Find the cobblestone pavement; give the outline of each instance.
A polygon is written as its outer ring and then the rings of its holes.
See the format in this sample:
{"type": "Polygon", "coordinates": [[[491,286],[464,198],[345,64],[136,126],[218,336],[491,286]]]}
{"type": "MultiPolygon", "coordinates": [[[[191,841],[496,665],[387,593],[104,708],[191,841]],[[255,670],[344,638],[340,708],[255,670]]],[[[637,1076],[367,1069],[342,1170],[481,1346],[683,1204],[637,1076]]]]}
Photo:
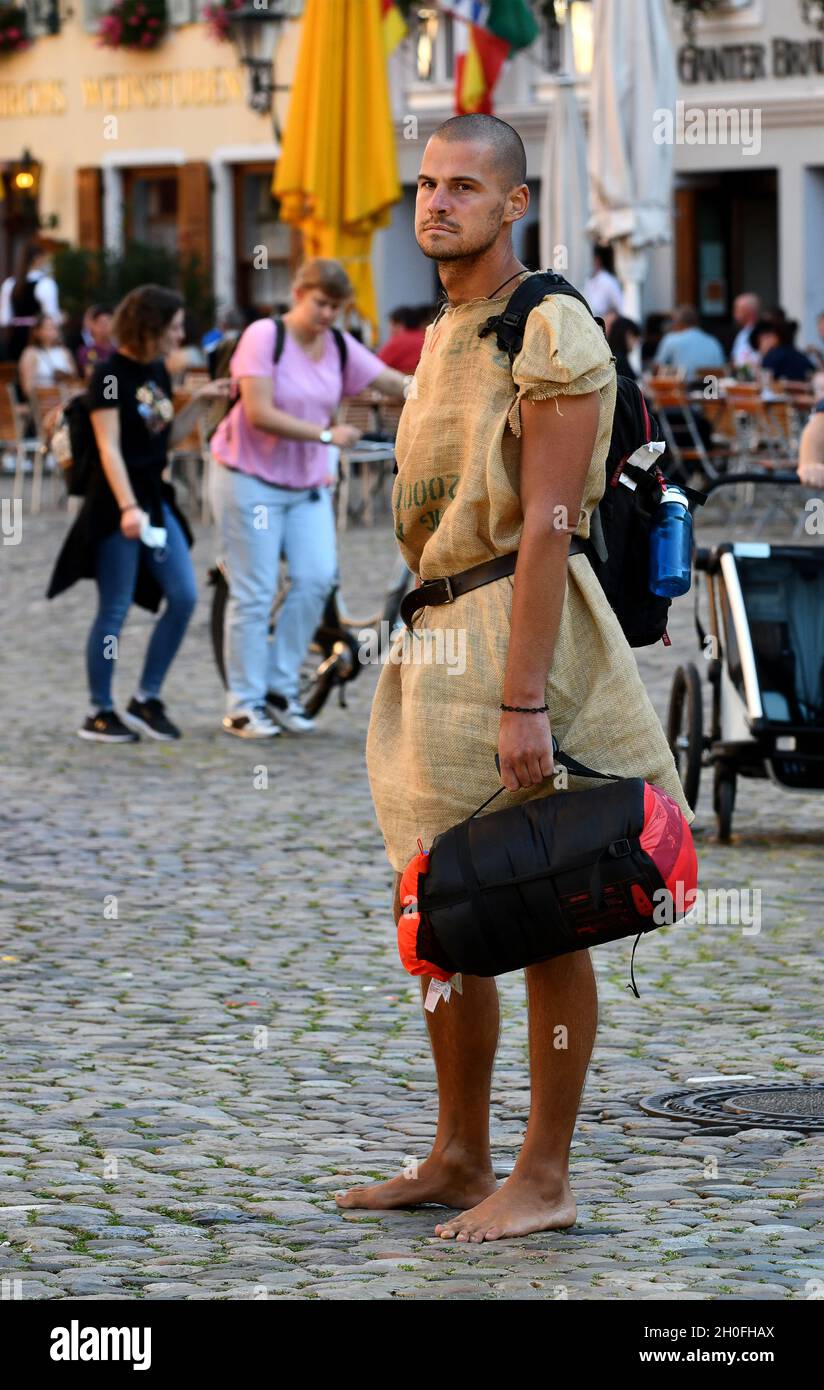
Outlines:
{"type": "MultiPolygon", "coordinates": [[[[726,1135],[642,1113],[638,1099],[700,1075],[745,1074],[767,1082],[824,1080],[820,1013],[823,797],[789,795],[759,782],[740,785],[733,845],[715,844],[708,785],[703,788],[696,832],[704,886],[761,888],[762,931],[713,924],[667,929],[641,942],[635,961],[641,999],[628,992],[629,941],[594,952],[600,999],[600,1027],[571,1154],[579,1218],[574,1230],[476,1246],[441,1242],[432,1232],[444,1209],[339,1214],[333,1191],[393,1174],[408,1158],[425,1156],[435,1127],[433,1074],[417,987],[399,968],[391,916],[391,875],[372,813],[362,749],[377,667],[355,683],[349,709],[329,708],[315,738],[249,746],[219,732],[220,690],[209,658],[207,590],[165,693],[187,736],[180,745],[104,749],[74,737],[86,705],[80,656],[93,596],[89,584],[50,604],[42,596],[65,519],[47,515],[25,520],[22,544],[0,547],[4,633],[2,669],[2,1111],[0,1115],[0,1273],[5,1297],[109,1299],[807,1299],[824,1293],[824,1138],[757,1128],[726,1135]],[[253,769],[268,764],[268,788],[255,788],[253,769]]],[[[500,981],[503,1020],[493,1093],[493,1152],[500,1175],[511,1169],[529,1105],[523,976],[500,981]]],[[[348,581],[365,591],[394,552],[386,523],[344,537],[341,562],[348,581]]],[[[697,658],[688,599],[676,605],[672,649],[639,654],[660,712],[678,660],[697,658]]],[[[118,690],[125,704],[145,641],[149,619],[138,612],[125,630],[118,690]]],[[[212,557],[211,537],[202,531],[195,551],[201,577],[212,557]]]]}

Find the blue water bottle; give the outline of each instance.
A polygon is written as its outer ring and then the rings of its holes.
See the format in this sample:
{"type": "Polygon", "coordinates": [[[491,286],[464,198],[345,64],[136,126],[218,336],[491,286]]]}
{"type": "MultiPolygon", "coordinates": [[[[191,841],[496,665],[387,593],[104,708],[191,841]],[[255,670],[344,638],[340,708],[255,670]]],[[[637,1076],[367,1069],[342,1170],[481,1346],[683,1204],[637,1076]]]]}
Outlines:
{"type": "Polygon", "coordinates": [[[686,495],[680,488],[668,483],[664,488],[650,531],[650,589],[658,595],[673,598],[684,594],[689,590],[691,581],[692,520],[686,495]]]}

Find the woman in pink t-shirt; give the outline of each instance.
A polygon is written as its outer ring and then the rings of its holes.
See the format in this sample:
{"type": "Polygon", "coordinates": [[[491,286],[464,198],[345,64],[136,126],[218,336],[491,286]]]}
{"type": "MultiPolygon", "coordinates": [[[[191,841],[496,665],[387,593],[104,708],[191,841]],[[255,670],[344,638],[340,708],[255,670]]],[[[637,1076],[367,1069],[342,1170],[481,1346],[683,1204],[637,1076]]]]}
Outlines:
{"type": "Polygon", "coordinates": [[[246,738],[272,737],[281,731],[310,732],[315,726],[299,705],[299,671],[336,575],[336,538],[327,445],[345,447],[356,442],[361,433],[350,425],[329,425],[343,396],[355,395],[370,385],[391,396],[402,397],[409,379],[387,366],[348,333],[332,334],[332,323],[354,290],[343,268],[335,260],[313,259],[301,266],[292,287],[292,308],[281,317],[285,330],[282,354],[275,365],[276,325],[271,317],[252,323],[243,334],[230,363],[231,376],[239,383],[239,397],[212,437],[212,495],[230,592],[226,628],[227,712],[222,724],[227,733],[246,738]],[[286,558],[291,583],[271,641],[268,635],[269,616],[277,588],[281,550],[286,558]]]}

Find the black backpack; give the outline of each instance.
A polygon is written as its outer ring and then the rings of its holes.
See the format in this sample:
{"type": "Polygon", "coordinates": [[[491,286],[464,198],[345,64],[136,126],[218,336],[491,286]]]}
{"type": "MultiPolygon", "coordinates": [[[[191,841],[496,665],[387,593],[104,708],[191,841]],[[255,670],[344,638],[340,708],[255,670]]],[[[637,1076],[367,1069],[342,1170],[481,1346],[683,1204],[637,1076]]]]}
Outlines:
{"type": "Polygon", "coordinates": [[[88,396],[85,391],[74,397],[63,406],[56,426],[48,444],[61,469],[69,496],[85,496],[93,470],[102,466],[90,415],[88,396]]]}
{"type": "MultiPolygon", "coordinates": [[[[230,363],[240,340],[233,340],[219,346],[216,351],[212,373],[213,379],[229,374],[230,363]]],[[[223,418],[238,401],[228,398],[217,398],[213,403],[208,416],[206,427],[206,437],[210,439],[223,418]]],[[[282,318],[275,316],[274,321],[276,330],[272,363],[277,364],[281,358],[285,342],[285,328],[282,318]]],[[[333,327],[332,332],[340,360],[341,374],[345,371],[348,354],[345,338],[341,330],[333,327]]]]}
{"type": "MultiPolygon", "coordinates": [[[[649,587],[650,526],[666,480],[656,465],[647,471],[627,461],[642,444],[660,439],[657,423],[647,410],[642,391],[635,380],[619,375],[610,447],[605,464],[605,493],[590,519],[590,539],[581,543],[631,646],[641,647],[662,639],[669,645],[666,627],[671,600],[654,594],[649,587]],[[622,472],[636,482],[635,491],[618,482],[622,472]]],[[[532,275],[518,286],[502,312],[489,318],[479,330],[479,337],[495,332],[499,348],[507,352],[511,364],[522,348],[528,313],[549,294],[566,294],[579,300],[592,313],[584,296],[556,272],[548,271],[532,275]]],[[[688,488],[682,488],[692,505],[705,500],[688,488]]],[[[604,329],[603,319],[594,319],[604,329]]]]}

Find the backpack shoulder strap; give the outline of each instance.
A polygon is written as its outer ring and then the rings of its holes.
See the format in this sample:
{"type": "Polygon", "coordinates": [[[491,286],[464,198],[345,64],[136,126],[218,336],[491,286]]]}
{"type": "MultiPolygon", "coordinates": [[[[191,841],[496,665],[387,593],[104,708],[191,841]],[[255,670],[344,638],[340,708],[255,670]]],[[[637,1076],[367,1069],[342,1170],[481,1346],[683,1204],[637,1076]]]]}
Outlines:
{"type": "Polygon", "coordinates": [[[344,335],[340,329],[333,327],[332,331],[340,361],[341,374],[345,372],[348,356],[347,344],[344,335]]]}
{"type": "MultiPolygon", "coordinates": [[[[285,328],[281,317],[275,317],[275,340],[273,356],[273,360],[276,365],[282,356],[285,340],[285,328]]],[[[347,347],[344,335],[339,329],[333,327],[332,331],[340,361],[341,373],[345,371],[348,355],[347,347]]]]}
{"type": "Polygon", "coordinates": [[[274,317],[275,331],[275,338],[273,356],[274,365],[278,363],[282,355],[285,341],[285,328],[282,319],[278,316],[274,317]]]}
{"type": "Polygon", "coordinates": [[[496,333],[498,347],[507,352],[511,364],[521,350],[528,314],[549,294],[563,294],[576,298],[592,313],[588,303],[582,294],[563,277],[553,271],[544,271],[529,276],[518,285],[502,312],[489,318],[478,330],[478,336],[483,337],[492,332],[496,333]]]}

